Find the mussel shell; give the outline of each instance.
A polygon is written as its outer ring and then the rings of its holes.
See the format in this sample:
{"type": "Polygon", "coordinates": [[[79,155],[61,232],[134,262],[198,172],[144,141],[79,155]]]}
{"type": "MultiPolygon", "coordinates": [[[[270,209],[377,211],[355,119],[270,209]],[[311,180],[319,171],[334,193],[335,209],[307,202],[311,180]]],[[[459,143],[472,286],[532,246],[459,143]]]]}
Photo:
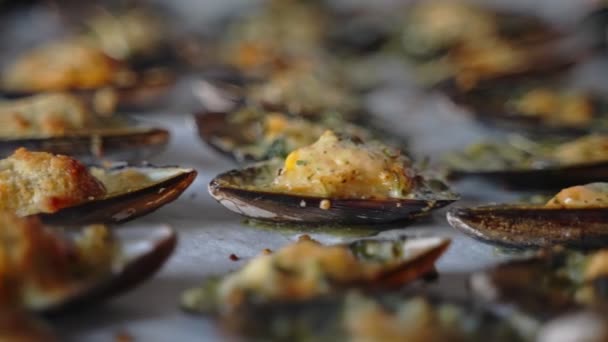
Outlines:
{"type": "Polygon", "coordinates": [[[532,169],[510,169],[490,171],[449,170],[449,175],[451,179],[472,178],[477,178],[502,184],[513,188],[536,189],[560,189],[569,186],[604,181],[608,172],[608,161],[606,162],[599,162],[569,165],[565,166],[548,166],[544,168],[532,169]]]}
{"type": "Polygon", "coordinates": [[[549,208],[538,206],[503,206],[498,205],[467,208],[452,208],[447,215],[448,222],[456,229],[478,240],[502,246],[517,248],[533,248],[560,245],[574,248],[587,249],[605,247],[608,243],[608,208],[595,208],[573,209],[549,208]]]}
{"type": "Polygon", "coordinates": [[[75,289],[72,293],[67,293],[64,298],[46,307],[40,308],[34,308],[36,312],[47,315],[52,315],[85,308],[93,305],[108,298],[125,292],[139,285],[154,275],[168,259],[177,245],[177,234],[171,227],[163,225],[153,227],[145,226],[131,227],[113,231],[121,245],[122,251],[112,267],[111,273],[75,289]]]}
{"type": "Polygon", "coordinates": [[[17,148],[22,147],[32,150],[72,156],[85,162],[92,162],[108,158],[125,161],[141,161],[161,152],[168,144],[170,135],[168,131],[160,128],[133,128],[132,130],[118,129],[113,133],[111,128],[107,132],[75,134],[55,137],[12,139],[0,139],[0,157],[9,157],[17,148]]]}
{"type": "Polygon", "coordinates": [[[233,170],[219,175],[209,183],[209,193],[221,204],[230,210],[248,217],[267,221],[280,222],[305,223],[352,224],[390,223],[397,221],[406,221],[425,214],[434,209],[443,207],[457,200],[457,196],[444,189],[427,195],[422,198],[409,199],[405,198],[371,199],[345,199],[337,198],[331,199],[319,197],[298,195],[260,190],[244,189],[242,185],[253,184],[255,179],[274,165],[276,161],[265,162],[240,170],[233,170]],[[321,209],[321,202],[326,203],[330,202],[330,209],[321,209]]]}
{"type": "MultiPolygon", "coordinates": [[[[134,168],[139,171],[144,172],[152,178],[160,181],[136,190],[113,194],[108,197],[88,201],[78,205],[61,209],[54,213],[37,214],[45,224],[65,226],[78,226],[95,223],[122,223],[150,213],[171,202],[178,198],[196,178],[197,172],[193,169],[188,169],[173,167],[162,167],[148,166],[134,168]]],[[[109,169],[106,171],[115,174],[133,167],[122,166],[109,169]]]]}

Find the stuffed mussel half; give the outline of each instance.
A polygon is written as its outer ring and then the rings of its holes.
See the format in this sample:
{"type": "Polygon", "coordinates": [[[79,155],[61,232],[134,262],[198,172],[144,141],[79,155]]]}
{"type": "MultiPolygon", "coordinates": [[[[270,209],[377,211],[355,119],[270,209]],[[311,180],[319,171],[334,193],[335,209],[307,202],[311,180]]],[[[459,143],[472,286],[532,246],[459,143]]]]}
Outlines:
{"type": "Polygon", "coordinates": [[[553,73],[570,67],[587,56],[590,48],[581,47],[573,53],[571,49],[565,54],[561,44],[566,35],[540,19],[525,14],[500,12],[463,1],[419,1],[409,9],[401,35],[401,49],[406,58],[413,63],[421,83],[432,86],[450,80],[464,90],[474,86],[481,81],[514,75],[553,73]]]}
{"type": "Polygon", "coordinates": [[[187,312],[209,315],[219,321],[229,332],[263,339],[302,340],[306,339],[364,341],[397,340],[417,341],[465,339],[475,336],[513,338],[519,335],[503,321],[491,314],[449,299],[433,298],[422,293],[407,293],[402,291],[408,285],[424,276],[447,247],[449,240],[437,237],[422,238],[403,238],[392,241],[368,239],[344,245],[324,246],[309,239],[302,239],[275,252],[263,254],[248,262],[242,269],[222,277],[210,279],[200,287],[186,291],[182,297],[181,305],[187,312]]]}
{"type": "Polygon", "coordinates": [[[210,182],[209,191],[216,200],[229,209],[248,217],[277,222],[344,224],[386,223],[412,219],[433,209],[446,206],[459,198],[440,181],[426,178],[416,172],[411,163],[399,150],[374,142],[364,143],[356,138],[349,138],[327,130],[314,144],[294,150],[284,160],[275,159],[238,170],[230,171],[219,175],[210,182]]]}
{"type": "Polygon", "coordinates": [[[276,304],[305,302],[309,300],[338,294],[347,289],[359,289],[372,291],[398,289],[434,271],[435,263],[448,247],[450,243],[449,239],[439,237],[413,238],[404,237],[394,240],[370,239],[359,240],[351,243],[334,245],[324,245],[303,234],[297,241],[274,252],[266,251],[251,260],[239,270],[219,278],[210,278],[202,286],[186,291],[182,297],[182,307],[190,312],[220,315],[238,315],[251,306],[272,306],[276,304]]]}
{"type": "Polygon", "coordinates": [[[8,158],[0,160],[0,209],[13,212],[20,216],[40,215],[45,223],[60,225],[80,225],[94,223],[114,223],[123,222],[147,214],[176,199],[192,182],[196,176],[196,171],[179,167],[129,166],[119,166],[114,168],[94,167],[88,168],[76,160],[62,155],[55,155],[44,152],[32,152],[20,147],[8,158]]]}
{"type": "Polygon", "coordinates": [[[547,134],[567,135],[571,136],[605,132],[608,127],[608,103],[601,97],[589,91],[573,89],[555,85],[562,83],[555,77],[536,78],[530,77],[519,77],[510,79],[482,82],[474,88],[462,91],[453,86],[444,85],[443,89],[454,102],[467,108],[476,120],[491,127],[499,128],[536,135],[547,134]]]}
{"type": "Polygon", "coordinates": [[[536,189],[557,189],[567,186],[588,183],[605,181],[608,170],[608,136],[600,134],[592,134],[573,139],[565,140],[561,138],[557,140],[533,141],[529,139],[517,136],[512,136],[505,142],[481,142],[470,145],[464,151],[451,153],[445,156],[444,161],[450,177],[455,179],[466,178],[478,178],[502,184],[513,188],[536,189]]]}
{"type": "Polygon", "coordinates": [[[560,245],[572,248],[586,249],[603,247],[608,244],[608,183],[593,183],[585,185],[571,187],[562,190],[544,205],[518,204],[508,205],[490,205],[468,208],[454,208],[448,212],[447,217],[450,224],[455,228],[476,239],[498,245],[516,248],[526,248],[547,247],[560,245]]]}
{"type": "Polygon", "coordinates": [[[18,147],[25,147],[30,149],[73,156],[88,162],[108,158],[131,161],[143,160],[163,150],[169,142],[169,132],[164,129],[147,126],[141,123],[132,122],[126,118],[100,116],[92,111],[83,101],[72,95],[64,93],[48,93],[16,100],[0,101],[0,156],[5,157],[9,155],[18,147]]]}
{"type": "Polygon", "coordinates": [[[151,105],[159,104],[161,99],[165,98],[175,81],[175,75],[164,67],[158,67],[135,70],[127,63],[110,56],[100,47],[81,37],[73,37],[50,43],[26,52],[6,67],[0,74],[0,96],[8,98],[20,98],[38,93],[67,91],[83,98],[95,106],[100,112],[111,113],[116,109],[123,110],[134,110],[147,108],[151,105]]]}
{"type": "Polygon", "coordinates": [[[268,160],[275,157],[284,158],[293,150],[312,144],[328,129],[332,129],[338,132],[364,140],[369,140],[374,135],[372,130],[346,122],[337,115],[328,114],[317,120],[313,120],[281,112],[264,110],[253,106],[244,106],[230,112],[202,112],[194,115],[200,138],[215,150],[239,162],[268,160]]]}
{"type": "Polygon", "coordinates": [[[471,287],[473,294],[484,302],[493,305],[498,304],[508,307],[511,312],[521,312],[535,317],[541,322],[550,320],[575,310],[606,310],[608,303],[608,296],[606,289],[608,278],[608,250],[602,249],[587,253],[561,249],[547,249],[539,252],[531,257],[510,261],[476,273],[471,278],[471,287]]]}
{"type": "Polygon", "coordinates": [[[83,308],[111,296],[119,294],[136,286],[151,276],[161,267],[171,254],[176,244],[176,233],[168,226],[142,227],[133,226],[119,231],[113,231],[103,225],[93,225],[75,230],[62,230],[57,227],[45,227],[36,217],[20,218],[4,210],[1,215],[3,243],[0,249],[5,261],[0,277],[4,285],[0,294],[0,298],[3,308],[11,308],[22,309],[33,313],[48,314],[83,308]]]}

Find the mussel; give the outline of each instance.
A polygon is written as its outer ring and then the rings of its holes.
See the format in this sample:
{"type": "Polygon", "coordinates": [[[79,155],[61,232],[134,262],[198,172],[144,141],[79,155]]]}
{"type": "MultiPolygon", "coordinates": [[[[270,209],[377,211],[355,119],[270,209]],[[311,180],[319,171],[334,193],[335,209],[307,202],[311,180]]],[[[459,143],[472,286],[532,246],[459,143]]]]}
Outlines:
{"type": "Polygon", "coordinates": [[[166,261],[172,253],[176,244],[176,232],[166,225],[152,226],[134,226],[115,231],[103,225],[92,225],[73,230],[61,230],[57,227],[43,226],[37,218],[19,218],[7,212],[2,212],[3,237],[11,241],[3,243],[2,254],[12,256],[6,261],[8,266],[2,276],[5,286],[2,290],[1,297],[3,308],[23,309],[32,313],[49,315],[82,308],[131,289],[152,276],[166,261]]]}
{"type": "MultiPolygon", "coordinates": [[[[340,340],[348,339],[375,340],[393,339],[400,340],[438,340],[480,336],[501,336],[505,339],[520,336],[516,329],[489,311],[473,309],[471,305],[453,300],[430,296],[422,292],[404,293],[401,289],[424,274],[445,248],[447,241],[440,238],[420,238],[420,239],[388,241],[384,240],[363,240],[347,245],[362,263],[378,263],[388,268],[396,267],[400,273],[409,275],[392,284],[387,284],[380,278],[372,282],[362,281],[346,284],[336,279],[319,274],[323,289],[332,288],[327,293],[306,298],[296,298],[302,292],[291,290],[293,297],[268,297],[264,295],[264,286],[252,277],[253,284],[260,287],[260,294],[243,286],[244,296],[232,296],[223,292],[230,285],[238,287],[231,275],[221,279],[210,279],[200,288],[186,291],[182,297],[182,306],[187,312],[210,315],[219,320],[223,327],[234,333],[266,339],[280,339],[301,340],[304,336],[308,338],[340,340]],[[420,251],[407,257],[412,246],[420,251]],[[236,307],[230,307],[236,303],[240,304],[236,307]]],[[[293,265],[288,252],[279,250],[272,267],[278,267],[280,281],[272,284],[289,286],[289,277],[300,277],[301,273],[287,273],[293,265]],[[279,255],[283,255],[287,258],[282,263],[279,255]]],[[[325,271],[334,264],[338,270],[341,264],[335,260],[338,255],[334,252],[321,264],[309,260],[308,265],[323,265],[325,271]]],[[[264,268],[254,259],[249,264],[260,272],[264,268]]],[[[261,280],[270,282],[272,278],[266,274],[261,280]]],[[[306,264],[307,258],[299,258],[301,264],[306,264]]],[[[273,254],[258,258],[273,258],[273,254]]],[[[321,257],[316,253],[312,258],[321,257]]],[[[299,291],[308,287],[298,287],[299,291]]]]}
{"type": "Polygon", "coordinates": [[[161,268],[171,255],[177,243],[177,234],[173,229],[165,225],[159,225],[150,227],[142,225],[113,230],[121,250],[112,260],[112,269],[110,273],[88,284],[84,284],[78,289],[53,303],[48,306],[39,308],[34,311],[49,315],[56,314],[79,309],[125,292],[139,285],[151,277],[161,268]]]}
{"type": "Polygon", "coordinates": [[[577,309],[587,308],[592,309],[605,308],[608,303],[608,297],[604,290],[608,274],[606,259],[608,255],[605,249],[589,254],[567,250],[552,249],[542,251],[531,257],[509,261],[494,267],[474,273],[471,279],[471,288],[474,295],[485,303],[498,304],[510,307],[510,312],[522,312],[533,316],[542,321],[546,321],[577,309]]]}
{"type": "Polygon", "coordinates": [[[100,47],[93,44],[83,37],[69,37],[36,48],[17,58],[13,64],[4,68],[0,76],[0,96],[7,98],[18,98],[40,93],[63,91],[73,92],[89,102],[98,112],[111,113],[117,108],[123,110],[145,109],[148,104],[158,104],[174,83],[175,79],[174,73],[164,67],[154,67],[136,70],[125,61],[110,56],[100,47]]]}
{"type": "Polygon", "coordinates": [[[560,140],[534,141],[520,137],[515,137],[504,143],[484,142],[473,144],[466,148],[464,152],[452,153],[446,156],[445,161],[450,177],[454,179],[469,178],[478,178],[503,184],[513,188],[536,189],[554,189],[572,185],[603,181],[608,171],[608,161],[604,147],[606,139],[606,135],[588,135],[569,141],[560,140]]]}
{"type": "Polygon", "coordinates": [[[559,245],[585,249],[602,247],[608,245],[608,233],[606,221],[608,217],[608,207],[605,202],[606,183],[592,183],[584,186],[576,186],[562,190],[545,205],[492,205],[469,208],[455,208],[449,211],[447,215],[448,221],[452,226],[470,236],[483,241],[504,246],[519,248],[526,248],[545,247],[559,245]]]}
{"type": "Polygon", "coordinates": [[[122,223],[150,213],[171,202],[178,198],[196,178],[197,172],[193,169],[167,166],[163,167],[149,165],[137,166],[121,165],[109,168],[97,167],[91,167],[91,173],[105,185],[107,191],[106,195],[100,198],[95,198],[73,206],[64,208],[52,213],[38,214],[45,224],[69,226],[81,225],[95,223],[122,223]]]}
{"type": "Polygon", "coordinates": [[[132,161],[143,160],[159,152],[168,144],[170,134],[167,130],[150,126],[129,118],[113,116],[105,117],[96,113],[77,97],[66,93],[48,93],[21,99],[0,102],[0,157],[5,157],[21,146],[33,150],[73,156],[87,162],[97,161],[108,158],[116,160],[132,161]]]}
{"type": "Polygon", "coordinates": [[[540,78],[526,77],[514,77],[510,79],[494,80],[480,83],[474,88],[463,91],[452,85],[443,84],[442,89],[454,102],[467,108],[474,118],[481,123],[493,127],[536,135],[547,134],[554,134],[574,136],[594,132],[606,132],[608,120],[605,114],[608,104],[598,95],[588,91],[569,89],[554,86],[560,82],[553,77],[540,78]]]}
{"type": "Polygon", "coordinates": [[[232,111],[222,112],[202,111],[193,116],[201,139],[215,150],[239,162],[260,161],[280,157],[286,157],[290,151],[314,142],[326,129],[334,129],[340,132],[365,140],[369,139],[374,135],[372,131],[361,126],[345,122],[339,117],[328,115],[314,121],[296,116],[260,109],[253,106],[241,106],[232,111]]]}
{"type": "Polygon", "coordinates": [[[443,254],[450,244],[450,239],[438,237],[414,238],[402,237],[395,240],[367,239],[341,245],[325,246],[303,235],[298,241],[275,252],[263,254],[251,260],[243,269],[219,278],[210,278],[200,287],[186,291],[182,297],[182,307],[189,312],[219,315],[230,313],[237,315],[249,306],[271,306],[282,303],[299,302],[335,295],[347,289],[361,289],[373,291],[397,289],[433,271],[436,260],[443,254]],[[262,279],[252,274],[254,269],[266,275],[262,279]],[[308,273],[312,277],[304,283],[301,277],[308,273]],[[273,283],[272,288],[266,287],[264,282],[273,283]],[[298,283],[303,285],[296,290],[293,286],[298,283]],[[304,259],[297,255],[308,255],[304,259]]]}
{"type": "Polygon", "coordinates": [[[406,57],[415,64],[419,77],[424,84],[432,86],[450,80],[463,89],[470,88],[480,81],[515,75],[553,73],[570,67],[589,55],[591,47],[587,47],[582,44],[575,49],[569,49],[567,54],[562,51],[561,43],[568,43],[568,35],[558,30],[550,24],[535,17],[519,13],[504,13],[464,2],[444,1],[421,1],[409,10],[401,36],[402,49],[406,57]]]}
{"type": "Polygon", "coordinates": [[[378,143],[364,143],[360,140],[337,135],[327,130],[314,144],[292,151],[285,160],[275,159],[253,165],[240,170],[233,170],[219,175],[209,183],[209,192],[214,198],[228,209],[248,217],[275,222],[355,224],[376,223],[386,223],[409,220],[451,203],[459,198],[439,180],[428,179],[417,173],[400,151],[378,143]]]}

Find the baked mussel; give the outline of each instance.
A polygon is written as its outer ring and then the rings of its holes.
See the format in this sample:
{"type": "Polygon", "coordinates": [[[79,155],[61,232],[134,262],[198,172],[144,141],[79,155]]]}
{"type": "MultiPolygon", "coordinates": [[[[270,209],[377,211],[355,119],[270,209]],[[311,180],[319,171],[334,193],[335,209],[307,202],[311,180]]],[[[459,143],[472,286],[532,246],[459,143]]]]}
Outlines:
{"type": "Polygon", "coordinates": [[[559,189],[566,186],[603,181],[608,173],[607,136],[600,134],[592,134],[572,139],[555,138],[551,139],[533,140],[519,136],[511,136],[504,142],[484,141],[470,145],[461,152],[455,152],[447,154],[444,159],[444,163],[450,177],[454,179],[469,178],[477,178],[502,184],[512,188],[533,189],[559,189]]]}
{"type": "Polygon", "coordinates": [[[87,162],[97,161],[107,159],[133,161],[144,160],[163,150],[169,142],[169,132],[165,129],[153,127],[127,118],[113,116],[107,117],[96,114],[81,99],[66,93],[48,93],[21,99],[0,102],[0,157],[6,157],[19,147],[25,147],[29,149],[73,156],[87,162]]]}
{"type": "Polygon", "coordinates": [[[51,315],[70,310],[81,309],[107,298],[124,292],[138,285],[154,274],[165,262],[171,254],[176,244],[176,233],[168,226],[134,226],[118,231],[114,231],[103,225],[92,225],[73,230],[62,230],[57,227],[44,226],[37,217],[21,218],[9,212],[3,211],[1,215],[3,242],[1,252],[5,258],[6,265],[2,272],[3,286],[1,294],[3,308],[22,309],[31,313],[51,315]]]}
{"type": "Polygon", "coordinates": [[[567,35],[539,18],[521,13],[502,12],[461,1],[420,1],[413,5],[406,16],[401,34],[401,51],[406,58],[413,63],[420,82],[429,87],[449,80],[463,89],[467,89],[474,86],[481,81],[513,75],[552,73],[570,67],[588,55],[587,49],[580,47],[574,54],[570,48],[566,54],[560,43],[567,35]]]}
{"type": "Polygon", "coordinates": [[[323,246],[309,239],[301,240],[269,254],[264,254],[250,261],[240,270],[223,277],[209,279],[201,287],[186,291],[182,296],[181,305],[187,312],[212,316],[231,333],[260,339],[303,340],[312,338],[323,340],[401,340],[416,341],[453,339],[476,336],[497,336],[498,317],[451,299],[432,297],[422,291],[403,291],[426,274],[447,246],[448,240],[438,237],[418,238],[399,238],[395,240],[361,240],[345,245],[323,246]],[[392,269],[393,281],[383,276],[376,276],[392,269]],[[353,261],[359,266],[349,266],[353,261]],[[367,271],[378,267],[374,272],[367,271]]]}
{"type": "Polygon", "coordinates": [[[580,89],[572,89],[560,85],[563,80],[555,77],[516,77],[507,79],[482,82],[475,87],[464,91],[446,83],[442,90],[456,103],[466,108],[475,120],[490,127],[504,129],[531,135],[557,135],[572,136],[605,132],[608,127],[608,103],[598,94],[580,89]]]}
{"type": "Polygon", "coordinates": [[[100,112],[111,113],[115,110],[131,110],[146,109],[153,105],[158,105],[168,94],[175,81],[175,75],[165,67],[156,67],[137,70],[133,69],[125,62],[109,56],[99,47],[78,36],[54,42],[35,48],[19,57],[11,64],[4,68],[0,75],[0,96],[7,98],[18,98],[46,92],[71,92],[89,102],[100,112]]]}
{"type": "Polygon", "coordinates": [[[277,222],[347,224],[386,223],[409,220],[451,203],[458,199],[440,180],[426,178],[416,172],[408,158],[402,155],[400,151],[377,142],[364,143],[358,139],[337,135],[331,131],[326,131],[314,144],[292,151],[285,160],[275,159],[238,170],[229,171],[214,178],[209,185],[209,193],[225,207],[247,217],[277,222]]]}
{"type": "Polygon", "coordinates": [[[547,321],[576,310],[605,310],[608,304],[608,296],[606,290],[606,282],[608,278],[608,252],[604,249],[591,252],[582,252],[555,248],[540,251],[536,255],[507,262],[473,274],[471,278],[471,287],[473,294],[483,302],[494,305],[498,304],[510,308],[511,313],[520,312],[536,317],[541,322],[547,321]]]}
{"type": "Polygon", "coordinates": [[[447,213],[448,222],[456,229],[472,237],[488,243],[514,248],[532,248],[558,246],[565,246],[571,248],[585,249],[600,248],[608,245],[608,183],[592,183],[586,185],[570,187],[562,190],[552,198],[544,205],[521,204],[523,205],[490,205],[467,208],[454,208],[447,213]]]}
{"type": "Polygon", "coordinates": [[[450,244],[450,239],[438,237],[428,237],[414,238],[402,237],[394,240],[364,239],[345,244],[331,245],[323,245],[304,234],[297,241],[274,252],[266,251],[251,260],[239,270],[221,277],[209,278],[202,286],[184,292],[181,303],[183,308],[189,312],[219,315],[238,315],[249,306],[272,306],[279,303],[302,302],[317,298],[335,295],[349,289],[363,289],[372,291],[398,289],[434,271],[435,262],[443,254],[450,244]]]}
{"type": "Polygon", "coordinates": [[[199,135],[203,141],[215,150],[239,162],[261,161],[271,159],[275,157],[284,158],[293,150],[314,143],[326,129],[333,129],[339,132],[365,140],[370,139],[373,135],[372,131],[366,128],[346,122],[336,115],[328,114],[316,120],[309,119],[280,112],[264,110],[254,106],[243,106],[233,111],[227,112],[215,112],[205,111],[195,114],[194,118],[196,123],[199,135]]]}
{"type": "Polygon", "coordinates": [[[45,152],[32,152],[20,147],[8,158],[0,160],[1,209],[11,211],[20,216],[40,215],[44,223],[69,226],[96,223],[114,223],[123,222],[149,213],[176,199],[193,181],[196,176],[196,170],[176,167],[132,166],[125,165],[114,167],[87,167],[78,161],[67,156],[50,154],[45,152]]]}

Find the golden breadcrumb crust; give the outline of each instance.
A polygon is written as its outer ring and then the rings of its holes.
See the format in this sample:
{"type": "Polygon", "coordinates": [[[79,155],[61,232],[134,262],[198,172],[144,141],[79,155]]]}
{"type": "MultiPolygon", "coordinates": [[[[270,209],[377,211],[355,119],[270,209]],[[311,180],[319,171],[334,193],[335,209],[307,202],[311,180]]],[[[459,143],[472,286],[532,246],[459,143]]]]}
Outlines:
{"type": "Polygon", "coordinates": [[[105,189],[101,182],[91,175],[85,166],[70,157],[42,152],[31,152],[24,148],[19,148],[9,157],[0,161],[0,210],[10,210],[21,216],[43,212],[51,213],[63,208],[75,205],[94,198],[100,197],[105,194],[105,189]]]}

